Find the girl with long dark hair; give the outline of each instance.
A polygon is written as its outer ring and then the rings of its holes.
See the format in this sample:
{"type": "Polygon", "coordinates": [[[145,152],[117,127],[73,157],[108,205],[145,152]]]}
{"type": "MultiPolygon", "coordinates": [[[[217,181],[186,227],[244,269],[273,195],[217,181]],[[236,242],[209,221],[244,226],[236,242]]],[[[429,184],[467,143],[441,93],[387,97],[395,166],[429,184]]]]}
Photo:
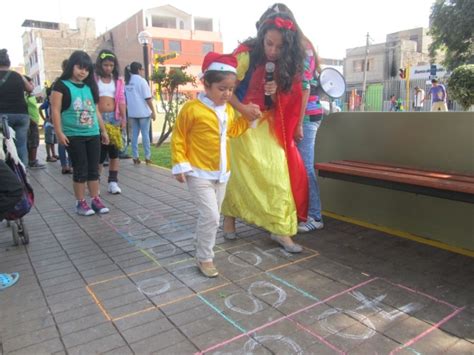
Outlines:
{"type": "Polygon", "coordinates": [[[222,212],[226,216],[224,224],[224,236],[228,239],[235,239],[235,217],[241,218],[247,222],[263,227],[271,233],[271,238],[289,252],[297,253],[302,251],[302,247],[294,243],[291,238],[297,231],[298,218],[304,221],[307,217],[308,195],[308,182],[303,162],[294,142],[294,134],[300,118],[302,102],[302,79],[306,54],[301,34],[292,16],[278,13],[269,16],[259,23],[257,37],[245,41],[234,53],[238,59],[237,78],[239,82],[234,95],[230,102],[242,115],[251,119],[259,118],[257,126],[231,142],[231,169],[233,173],[229,181],[222,212]],[[275,70],[269,76],[270,68],[275,70]]]}
{"type": "Polygon", "coordinates": [[[73,168],[73,180],[74,194],[76,198],[76,211],[78,215],[88,216],[98,213],[108,213],[109,209],[104,205],[99,196],[99,174],[98,170],[100,151],[100,143],[108,145],[109,139],[97,105],[99,101],[98,87],[94,77],[94,67],[90,57],[85,51],[75,51],[71,55],[63,73],[53,86],[51,97],[51,111],[54,128],[59,143],[66,146],[73,168]],[[91,206],[85,201],[85,192],[86,182],[91,198],[91,206]]]}
{"type": "Polygon", "coordinates": [[[109,138],[109,145],[102,144],[101,148],[100,165],[100,171],[108,154],[109,157],[108,193],[117,194],[122,192],[118,185],[119,153],[122,147],[122,131],[126,126],[126,109],[123,79],[119,77],[119,67],[116,55],[111,50],[103,49],[98,55],[96,62],[96,80],[98,85],[99,97],[98,107],[105,125],[109,138]]]}

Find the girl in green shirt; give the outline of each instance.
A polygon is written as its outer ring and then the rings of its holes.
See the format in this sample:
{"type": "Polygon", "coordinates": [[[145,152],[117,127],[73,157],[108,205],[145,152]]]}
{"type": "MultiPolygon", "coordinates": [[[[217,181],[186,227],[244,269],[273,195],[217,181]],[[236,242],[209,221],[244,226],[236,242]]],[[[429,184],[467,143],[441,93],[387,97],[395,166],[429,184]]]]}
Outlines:
{"type": "Polygon", "coordinates": [[[73,166],[73,184],[76,200],[76,212],[80,215],[88,216],[97,213],[108,213],[109,209],[104,205],[99,196],[99,171],[100,144],[109,144],[109,139],[100,114],[97,107],[98,99],[98,89],[93,74],[93,66],[92,61],[88,54],[82,51],[74,51],[70,57],[63,73],[53,86],[51,97],[51,111],[54,129],[59,143],[65,145],[73,166]],[[85,199],[85,193],[86,183],[91,197],[91,203],[90,208],[85,199]]]}

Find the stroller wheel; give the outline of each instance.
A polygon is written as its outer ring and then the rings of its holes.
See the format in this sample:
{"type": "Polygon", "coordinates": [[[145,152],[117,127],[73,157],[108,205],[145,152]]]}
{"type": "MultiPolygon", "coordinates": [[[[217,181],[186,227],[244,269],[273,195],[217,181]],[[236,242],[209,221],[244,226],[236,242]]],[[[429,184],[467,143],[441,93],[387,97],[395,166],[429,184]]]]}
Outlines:
{"type": "Polygon", "coordinates": [[[15,223],[11,223],[12,234],[13,240],[13,244],[14,246],[18,246],[19,244],[19,237],[20,237],[19,233],[19,229],[18,225],[14,222],[15,223]]]}
{"type": "Polygon", "coordinates": [[[23,245],[25,245],[29,244],[29,234],[27,229],[23,222],[23,220],[24,219],[20,218],[19,223],[19,235],[21,239],[23,245]]]}

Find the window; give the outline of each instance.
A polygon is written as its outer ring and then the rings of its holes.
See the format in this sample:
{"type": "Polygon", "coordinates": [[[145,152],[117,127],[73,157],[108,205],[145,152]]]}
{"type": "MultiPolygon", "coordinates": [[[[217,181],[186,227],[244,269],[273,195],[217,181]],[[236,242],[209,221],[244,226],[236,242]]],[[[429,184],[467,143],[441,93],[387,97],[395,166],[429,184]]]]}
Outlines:
{"type": "Polygon", "coordinates": [[[174,17],[158,16],[152,16],[152,27],[169,28],[176,28],[176,20],[174,17]]]}
{"type": "Polygon", "coordinates": [[[205,55],[209,52],[213,52],[214,50],[214,44],[212,43],[203,43],[202,46],[202,54],[205,55]]]}
{"type": "Polygon", "coordinates": [[[213,19],[203,18],[195,18],[194,25],[195,30],[206,31],[213,31],[212,20],[213,19]]]}
{"type": "MultiPolygon", "coordinates": [[[[363,60],[357,60],[353,61],[353,72],[363,72],[363,70],[365,59],[361,59],[363,60]]],[[[367,63],[367,71],[374,71],[375,69],[374,64],[374,59],[372,58],[368,58],[367,63]]]]}
{"type": "Polygon", "coordinates": [[[362,72],[363,70],[364,60],[354,60],[353,63],[353,72],[362,72]]]}
{"type": "Polygon", "coordinates": [[[174,40],[170,40],[169,43],[169,49],[172,53],[173,52],[181,53],[181,41],[174,40]]]}
{"type": "Polygon", "coordinates": [[[375,69],[374,63],[374,59],[373,58],[369,58],[371,59],[368,59],[367,64],[367,71],[374,71],[375,69]]]}
{"type": "Polygon", "coordinates": [[[164,41],[161,39],[153,39],[153,52],[157,54],[163,54],[164,52],[164,41]]]}
{"type": "Polygon", "coordinates": [[[30,68],[34,66],[34,65],[39,62],[38,61],[37,53],[36,51],[32,53],[29,57],[29,62],[30,68]]]}
{"type": "Polygon", "coordinates": [[[418,44],[419,46],[418,39],[419,41],[418,35],[412,35],[408,38],[412,41],[415,41],[417,44],[416,51],[418,51],[418,44]]]}

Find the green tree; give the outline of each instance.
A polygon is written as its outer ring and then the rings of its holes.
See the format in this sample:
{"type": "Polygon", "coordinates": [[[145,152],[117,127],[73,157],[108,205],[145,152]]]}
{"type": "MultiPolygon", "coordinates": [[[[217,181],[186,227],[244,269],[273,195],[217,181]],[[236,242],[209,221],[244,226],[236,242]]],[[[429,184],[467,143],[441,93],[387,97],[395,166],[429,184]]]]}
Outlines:
{"type": "Polygon", "coordinates": [[[429,34],[433,37],[433,41],[429,48],[431,57],[435,59],[438,49],[445,50],[445,58],[443,63],[448,70],[452,70],[458,66],[464,64],[474,64],[474,0],[436,0],[431,9],[429,34]]]}
{"type": "Polygon", "coordinates": [[[158,147],[169,137],[173,129],[179,111],[179,107],[188,99],[185,95],[179,91],[180,87],[189,84],[196,86],[196,78],[185,71],[189,65],[185,65],[178,68],[171,68],[168,70],[163,66],[160,67],[156,66],[152,75],[152,81],[157,84],[160,104],[165,114],[164,120],[160,136],[156,145],[158,147]]]}
{"type": "Polygon", "coordinates": [[[458,102],[467,111],[474,103],[474,64],[469,64],[460,66],[454,69],[448,81],[448,88],[450,96],[458,102]]]}

